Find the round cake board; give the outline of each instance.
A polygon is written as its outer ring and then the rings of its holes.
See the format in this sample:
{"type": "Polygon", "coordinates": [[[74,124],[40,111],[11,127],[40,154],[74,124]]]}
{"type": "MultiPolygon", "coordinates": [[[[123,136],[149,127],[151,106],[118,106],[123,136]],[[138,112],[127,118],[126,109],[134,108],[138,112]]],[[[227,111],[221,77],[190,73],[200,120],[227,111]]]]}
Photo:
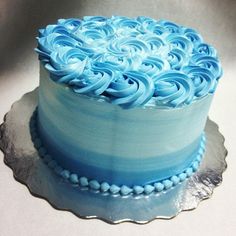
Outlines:
{"type": "Polygon", "coordinates": [[[5,115],[4,122],[1,126],[0,133],[0,147],[4,154],[4,161],[13,171],[15,179],[27,186],[32,195],[42,198],[48,201],[53,207],[57,209],[70,211],[79,217],[88,219],[97,218],[113,224],[128,221],[142,224],[147,223],[155,219],[171,219],[183,211],[195,209],[201,201],[208,198],[212,195],[214,188],[222,182],[222,174],[227,166],[225,159],[227,154],[227,150],[224,146],[224,137],[219,131],[217,124],[208,119],[205,127],[206,139],[206,151],[199,169],[196,173],[185,181],[165,191],[148,195],[133,196],[133,195],[124,196],[107,194],[94,191],[90,189],[83,189],[73,185],[54,173],[40,158],[35,148],[31,139],[29,124],[30,119],[38,103],[38,88],[33,91],[26,94],[18,101],[14,103],[10,111],[5,115]]]}

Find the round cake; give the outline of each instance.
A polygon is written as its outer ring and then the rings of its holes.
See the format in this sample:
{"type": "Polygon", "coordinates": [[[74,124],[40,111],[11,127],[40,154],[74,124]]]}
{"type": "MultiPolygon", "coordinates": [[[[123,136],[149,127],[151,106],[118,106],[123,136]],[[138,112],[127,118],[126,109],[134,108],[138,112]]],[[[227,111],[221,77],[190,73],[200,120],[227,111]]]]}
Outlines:
{"type": "Polygon", "coordinates": [[[165,20],[157,20],[142,16],[135,18],[119,16],[106,17],[96,16],[87,16],[82,19],[60,19],[57,23],[39,31],[37,53],[39,54],[40,68],[39,104],[31,123],[32,137],[40,155],[51,168],[64,178],[82,188],[91,189],[105,193],[126,195],[149,194],[167,189],[183,181],[197,170],[205,150],[205,140],[204,129],[211,102],[222,71],[216,51],[213,47],[203,41],[201,35],[194,30],[165,20]]]}

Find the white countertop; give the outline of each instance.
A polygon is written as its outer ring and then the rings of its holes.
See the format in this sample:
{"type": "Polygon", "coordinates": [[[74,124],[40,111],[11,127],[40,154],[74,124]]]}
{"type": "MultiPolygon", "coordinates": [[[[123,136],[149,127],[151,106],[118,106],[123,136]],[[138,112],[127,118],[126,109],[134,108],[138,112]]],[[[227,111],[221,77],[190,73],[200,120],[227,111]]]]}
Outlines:
{"type": "MultiPolygon", "coordinates": [[[[81,1],[81,5],[77,4],[77,9],[84,8],[77,14],[82,15],[106,15],[114,12],[125,15],[149,15],[178,21],[183,24],[198,27],[199,31],[208,27],[204,33],[213,45],[219,45],[224,71],[224,75],[217,89],[210,112],[210,118],[218,124],[226,140],[225,145],[229,153],[227,159],[228,167],[223,176],[223,183],[216,188],[211,199],[201,202],[197,209],[182,213],[172,220],[157,220],[145,225],[138,225],[130,223],[124,223],[117,225],[111,225],[97,219],[87,220],[81,219],[69,212],[56,210],[44,200],[32,196],[26,187],[15,180],[10,169],[3,162],[3,155],[0,151],[0,236],[23,235],[58,235],[84,235],[140,235],[144,236],[149,235],[234,235],[236,231],[236,206],[235,202],[236,196],[236,111],[235,107],[236,101],[236,54],[233,42],[236,37],[236,32],[231,32],[235,28],[235,24],[231,26],[231,21],[236,19],[236,5],[231,1],[226,1],[225,5],[219,1],[198,1],[198,5],[184,3],[180,1],[173,1],[172,8],[173,16],[166,4],[153,0],[146,3],[139,1],[128,2],[128,6],[124,9],[125,0],[116,5],[107,1],[102,2],[98,11],[95,2],[81,1]],[[165,11],[158,15],[158,5],[165,11]],[[219,18],[223,25],[219,25],[219,18]],[[224,10],[227,5],[229,10],[224,10]],[[195,22],[199,19],[199,25],[195,22]],[[178,18],[181,13],[182,17],[178,18]],[[217,29],[221,30],[220,34],[217,29]]],[[[45,10],[48,3],[41,1],[35,5],[27,3],[20,8],[21,14],[29,14],[28,18],[22,15],[22,19],[31,27],[29,31],[23,31],[29,35],[25,41],[14,43],[4,40],[5,45],[12,46],[8,49],[16,50],[15,54],[11,51],[0,65],[0,112],[0,118],[2,122],[5,113],[9,110],[12,103],[21,98],[23,94],[32,90],[38,85],[38,64],[37,57],[32,50],[34,41],[35,28],[44,21],[39,21],[39,16],[34,14],[41,9],[45,10]],[[35,16],[38,21],[34,24],[35,16]]],[[[66,13],[62,11],[63,7],[59,4],[58,16],[55,12],[52,18],[48,17],[46,21],[51,22],[54,17],[75,15],[76,11],[66,5],[65,9],[66,13]]],[[[3,0],[3,20],[8,8],[7,1],[3,0]]],[[[6,52],[5,48],[1,48],[1,52],[6,52]]],[[[68,1],[57,1],[64,4],[68,1]]],[[[20,27],[16,19],[14,23],[20,27]]],[[[10,27],[10,31],[18,30],[10,27]]],[[[77,3],[72,1],[73,5],[77,3]]]]}

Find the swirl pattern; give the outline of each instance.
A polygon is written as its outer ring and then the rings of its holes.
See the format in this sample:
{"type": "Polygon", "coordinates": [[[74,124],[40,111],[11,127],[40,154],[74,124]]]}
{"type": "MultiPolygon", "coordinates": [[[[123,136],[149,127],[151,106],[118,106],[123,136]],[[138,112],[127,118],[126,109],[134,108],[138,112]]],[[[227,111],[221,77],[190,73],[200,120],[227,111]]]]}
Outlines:
{"type": "Polygon", "coordinates": [[[112,81],[109,88],[105,91],[112,97],[112,103],[120,105],[126,108],[131,108],[140,105],[146,104],[146,102],[150,100],[153,95],[154,91],[154,85],[153,81],[150,77],[143,73],[134,71],[129,71],[119,76],[118,79],[112,81]]]}
{"type": "Polygon", "coordinates": [[[82,19],[59,19],[57,24],[49,25],[39,31],[37,52],[40,60],[50,74],[51,79],[56,82],[65,84],[71,88],[75,93],[86,94],[90,96],[97,96],[125,108],[129,108],[146,105],[150,106],[177,107],[188,104],[208,94],[214,93],[219,79],[222,75],[222,69],[215,48],[204,42],[202,36],[196,31],[166,20],[157,20],[143,16],[132,18],[121,16],[106,17],[102,16],[86,16],[82,19]]]}
{"type": "Polygon", "coordinates": [[[208,94],[209,93],[213,93],[215,90],[217,84],[217,80],[214,79],[214,77],[213,73],[209,70],[208,69],[197,66],[187,66],[189,67],[185,67],[184,70],[188,76],[192,79],[195,89],[195,94],[193,94],[197,97],[202,97],[208,94]]]}
{"type": "Polygon", "coordinates": [[[201,53],[208,56],[216,57],[217,55],[217,53],[215,49],[211,46],[205,43],[201,43],[197,45],[195,49],[196,54],[197,53],[201,53]]]}
{"type": "Polygon", "coordinates": [[[85,94],[89,94],[91,93],[97,95],[101,95],[108,87],[114,78],[114,74],[112,70],[109,66],[104,63],[97,63],[93,65],[92,64],[91,68],[87,69],[84,70],[82,79],[81,77],[73,79],[69,82],[69,85],[73,86],[73,90],[78,93],[85,94]]]}
{"type": "Polygon", "coordinates": [[[81,54],[81,51],[77,49],[68,47],[61,47],[58,51],[54,52],[51,53],[50,58],[50,62],[45,65],[46,69],[51,73],[51,77],[55,80],[60,83],[67,83],[71,81],[73,79],[79,78],[82,74],[84,70],[86,64],[87,58],[85,55],[81,54]]]}
{"type": "Polygon", "coordinates": [[[194,88],[192,80],[189,80],[187,75],[177,71],[169,71],[165,73],[163,73],[153,78],[154,79],[155,87],[155,95],[158,103],[165,104],[169,106],[176,107],[181,105],[182,104],[188,104],[193,100],[194,94],[194,88]]]}
{"type": "Polygon", "coordinates": [[[66,35],[62,35],[57,33],[52,33],[45,37],[39,38],[38,41],[38,48],[35,50],[38,52],[40,60],[46,62],[48,62],[50,58],[51,53],[56,52],[62,48],[64,47],[68,47],[72,48],[77,46],[78,44],[79,46],[79,42],[70,37],[66,35]]]}

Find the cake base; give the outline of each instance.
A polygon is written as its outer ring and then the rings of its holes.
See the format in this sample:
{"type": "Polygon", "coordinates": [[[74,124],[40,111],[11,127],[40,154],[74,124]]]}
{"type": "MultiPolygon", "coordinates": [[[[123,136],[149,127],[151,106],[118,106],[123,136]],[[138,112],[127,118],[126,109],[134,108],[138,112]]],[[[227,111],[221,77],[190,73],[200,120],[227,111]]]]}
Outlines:
{"type": "Polygon", "coordinates": [[[81,189],[66,182],[52,171],[40,158],[31,140],[29,121],[38,103],[37,99],[38,91],[37,89],[25,95],[19,101],[15,103],[5,117],[5,122],[1,125],[0,140],[0,146],[4,154],[4,161],[13,171],[16,180],[26,185],[33,195],[47,200],[51,205],[57,209],[70,211],[79,217],[88,219],[93,218],[97,218],[114,224],[126,221],[138,223],[147,223],[154,219],[170,219],[177,215],[179,212],[196,208],[199,202],[210,197],[213,193],[213,189],[222,182],[222,174],[226,167],[225,159],[227,152],[224,146],[224,137],[220,133],[216,124],[208,119],[205,129],[206,139],[206,150],[203,160],[199,169],[192,177],[170,189],[156,194],[135,196],[125,196],[105,194],[91,190],[81,189]]]}

